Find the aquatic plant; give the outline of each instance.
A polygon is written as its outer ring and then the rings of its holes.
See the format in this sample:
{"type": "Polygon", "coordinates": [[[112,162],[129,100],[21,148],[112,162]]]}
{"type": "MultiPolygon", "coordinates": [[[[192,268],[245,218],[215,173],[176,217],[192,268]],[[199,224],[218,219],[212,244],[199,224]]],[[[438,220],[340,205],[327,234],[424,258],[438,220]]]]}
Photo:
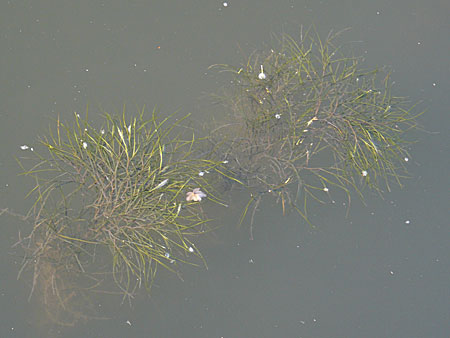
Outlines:
{"type": "Polygon", "coordinates": [[[23,268],[31,264],[34,270],[34,287],[44,270],[50,271],[48,263],[53,262],[55,270],[62,274],[61,268],[72,272],[77,268],[79,273],[112,274],[114,280],[124,294],[130,296],[140,286],[150,287],[159,266],[175,271],[179,262],[194,264],[205,261],[195,244],[195,237],[209,230],[206,226],[208,220],[199,204],[207,196],[210,201],[221,203],[208,179],[225,174],[222,161],[214,161],[209,153],[199,154],[197,145],[203,139],[197,139],[192,131],[181,126],[186,117],[176,120],[172,117],[158,118],[154,110],[148,120],[143,109],[137,116],[127,120],[124,114],[118,117],[105,114],[102,128],[96,128],[88,122],[88,113],[84,119],[75,113],[74,123],[64,123],[57,119],[55,129],[51,128],[49,134],[41,139],[41,143],[47,151],[47,155],[39,155],[35,150],[32,169],[25,169],[24,159],[20,162],[24,169],[24,175],[33,177],[36,183],[29,195],[34,196],[35,201],[29,215],[33,225],[31,233],[20,242],[28,251],[23,268]],[[186,193],[193,191],[196,197],[186,201],[186,193]],[[98,271],[93,267],[103,263],[105,271],[98,271]],[[205,172],[209,175],[198,175],[205,172]]]}
{"type": "Polygon", "coordinates": [[[416,116],[406,99],[392,95],[389,73],[383,70],[362,68],[362,58],[349,55],[343,46],[336,43],[339,33],[330,33],[324,41],[313,30],[301,31],[298,40],[283,34],[277,41],[277,46],[263,52],[254,52],[239,68],[228,65],[215,65],[211,67],[233,74],[232,85],[225,89],[225,94],[217,96],[231,113],[229,119],[221,123],[212,133],[221,152],[229,162],[230,167],[247,186],[253,189],[250,200],[243,213],[243,218],[253,203],[255,211],[263,195],[273,194],[281,201],[283,213],[287,204],[293,207],[308,222],[307,201],[311,199],[321,202],[334,190],[344,191],[350,204],[351,189],[363,198],[362,187],[366,185],[381,193],[394,181],[399,184],[406,171],[404,164],[408,157],[406,139],[403,134],[416,126],[416,116]]]}
{"type": "Polygon", "coordinates": [[[337,40],[338,34],[331,33],[323,40],[311,29],[301,33],[297,39],[284,35],[277,39],[277,46],[266,51],[255,52],[239,67],[218,64],[213,66],[233,75],[232,85],[220,99],[230,113],[229,118],[218,122],[207,137],[197,138],[192,129],[185,126],[187,116],[175,120],[173,116],[158,118],[155,110],[148,119],[143,110],[135,117],[104,115],[103,127],[94,127],[89,120],[76,114],[73,124],[56,120],[56,126],[40,141],[47,154],[31,151],[35,158],[20,160],[25,176],[35,178],[35,187],[29,192],[35,201],[28,215],[33,226],[30,234],[20,240],[27,252],[22,269],[31,267],[34,273],[32,291],[38,285],[46,304],[52,304],[49,314],[58,322],[68,324],[87,316],[81,303],[72,301],[75,296],[90,301],[85,292],[95,289],[110,275],[124,296],[132,297],[140,286],[150,289],[159,266],[178,273],[178,263],[207,264],[195,243],[198,236],[208,231],[208,218],[201,207],[205,200],[221,204],[216,183],[222,182],[222,190],[235,183],[246,186],[250,191],[250,199],[243,209],[241,224],[250,211],[251,236],[255,213],[264,195],[274,196],[280,203],[283,213],[289,208],[295,210],[310,224],[308,205],[311,200],[323,203],[334,194],[345,193],[350,208],[353,191],[363,199],[366,186],[381,194],[407,175],[405,164],[409,157],[405,133],[416,127],[415,108],[405,98],[394,96],[391,89],[390,73],[384,70],[364,68],[363,58],[351,55],[337,40]],[[78,284],[79,276],[88,278],[78,284]]]}

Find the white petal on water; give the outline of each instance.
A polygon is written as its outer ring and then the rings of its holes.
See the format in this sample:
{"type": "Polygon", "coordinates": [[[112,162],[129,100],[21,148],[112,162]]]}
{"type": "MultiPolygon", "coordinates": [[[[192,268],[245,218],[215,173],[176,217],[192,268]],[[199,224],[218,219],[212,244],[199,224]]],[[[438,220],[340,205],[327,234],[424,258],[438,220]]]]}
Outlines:
{"type": "Polygon", "coordinates": [[[29,149],[29,146],[25,145],[21,145],[23,146],[20,146],[21,150],[25,150],[29,149]]]}
{"type": "Polygon", "coordinates": [[[202,198],[206,197],[207,195],[198,188],[196,188],[192,190],[194,191],[188,192],[187,193],[186,199],[188,202],[191,201],[198,202],[202,200],[202,198]]]}

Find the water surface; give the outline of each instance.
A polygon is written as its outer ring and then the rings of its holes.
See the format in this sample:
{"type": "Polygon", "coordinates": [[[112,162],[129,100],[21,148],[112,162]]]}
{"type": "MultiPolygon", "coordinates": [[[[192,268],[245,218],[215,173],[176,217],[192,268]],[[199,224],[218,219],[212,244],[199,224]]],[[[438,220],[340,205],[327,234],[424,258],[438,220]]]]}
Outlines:
{"type": "MultiPolygon", "coordinates": [[[[421,1],[228,1],[226,8],[221,1],[82,2],[67,1],[21,2],[3,1],[0,5],[0,70],[1,166],[0,207],[24,213],[31,204],[23,198],[33,183],[16,175],[19,170],[14,158],[23,155],[20,145],[34,146],[56,115],[68,120],[74,112],[85,112],[87,104],[94,121],[102,110],[119,113],[125,103],[130,111],[137,107],[157,105],[164,115],[178,110],[200,121],[208,120],[218,109],[210,106],[204,96],[219,89],[225,78],[208,70],[208,66],[219,63],[240,64],[244,55],[270,45],[272,33],[296,33],[301,25],[315,25],[320,34],[351,27],[343,39],[350,42],[366,57],[366,64],[372,66],[390,65],[395,94],[410,97],[412,102],[422,101],[428,112],[420,120],[427,132],[414,132],[410,138],[419,142],[410,146],[411,158],[408,165],[412,178],[406,181],[403,189],[395,188],[382,199],[370,194],[365,206],[355,198],[348,219],[342,201],[324,206],[316,206],[310,211],[317,227],[312,229],[293,213],[283,217],[278,207],[269,201],[262,204],[255,220],[254,241],[249,241],[248,227],[236,228],[240,209],[214,211],[222,228],[202,246],[210,268],[183,268],[184,282],[167,273],[159,276],[151,298],[144,296],[135,299],[131,308],[118,297],[102,297],[95,305],[112,319],[91,321],[68,328],[46,325],[41,304],[33,296],[29,302],[30,274],[17,281],[21,252],[10,247],[18,240],[18,232],[27,233],[27,225],[16,218],[2,215],[0,298],[0,337],[7,337],[386,337],[447,337],[450,330],[450,260],[448,214],[449,160],[448,115],[450,79],[448,56],[450,42],[449,3],[443,0],[421,1]]],[[[247,195],[235,191],[231,198],[245,203],[247,195]]]]}

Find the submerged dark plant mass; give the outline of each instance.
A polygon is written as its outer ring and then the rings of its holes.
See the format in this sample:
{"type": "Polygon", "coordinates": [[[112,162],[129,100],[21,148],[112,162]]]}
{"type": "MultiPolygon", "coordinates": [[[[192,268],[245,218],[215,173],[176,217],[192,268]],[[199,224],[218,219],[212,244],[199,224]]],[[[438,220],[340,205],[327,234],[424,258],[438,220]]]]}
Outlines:
{"type": "Polygon", "coordinates": [[[350,200],[350,190],[355,190],[362,197],[361,186],[366,185],[380,192],[390,188],[390,182],[394,181],[400,184],[400,178],[405,175],[404,159],[408,157],[404,133],[417,124],[406,99],[392,95],[389,73],[374,69],[366,69],[361,66],[362,58],[347,55],[341,46],[336,44],[337,34],[330,34],[323,42],[316,33],[309,30],[301,34],[298,40],[286,35],[278,39],[279,45],[267,51],[253,53],[241,67],[218,65],[212,66],[233,74],[233,84],[220,99],[231,112],[229,121],[223,123],[215,130],[213,135],[238,177],[254,190],[252,197],[244,212],[244,216],[252,203],[258,204],[262,195],[268,193],[279,197],[284,211],[286,204],[290,205],[308,221],[306,204],[308,199],[321,201],[333,190],[343,190],[350,200]]]}

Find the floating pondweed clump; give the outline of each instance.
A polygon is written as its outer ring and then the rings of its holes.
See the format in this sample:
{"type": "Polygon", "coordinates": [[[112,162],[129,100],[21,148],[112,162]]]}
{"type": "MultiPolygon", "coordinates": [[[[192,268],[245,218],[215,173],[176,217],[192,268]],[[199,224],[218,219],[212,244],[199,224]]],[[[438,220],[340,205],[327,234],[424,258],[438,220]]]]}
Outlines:
{"type": "Polygon", "coordinates": [[[185,119],[176,120],[170,117],[159,119],[154,112],[147,121],[143,110],[138,116],[128,120],[124,116],[116,117],[105,114],[103,128],[96,128],[76,114],[72,125],[58,121],[55,130],[41,140],[48,153],[33,159],[34,166],[23,174],[35,178],[36,184],[30,194],[36,198],[30,214],[33,224],[32,233],[20,242],[27,248],[28,255],[23,267],[31,265],[34,269],[34,284],[42,278],[45,271],[58,271],[59,276],[76,270],[83,275],[91,273],[93,284],[98,285],[102,272],[104,277],[112,272],[113,279],[124,294],[131,295],[139,285],[149,287],[159,266],[175,271],[179,262],[194,264],[205,261],[195,244],[196,236],[206,231],[207,220],[199,203],[205,198],[220,203],[208,178],[223,174],[223,162],[213,160],[208,153],[199,154],[195,134],[183,131],[181,123],[185,119]],[[99,262],[104,263],[104,271],[98,271],[99,262]],[[205,172],[209,175],[198,175],[205,172]]]}
{"type": "Polygon", "coordinates": [[[231,120],[225,121],[212,134],[232,169],[253,191],[251,200],[245,209],[244,216],[251,204],[255,202],[255,209],[264,193],[276,195],[281,203],[284,212],[286,203],[290,205],[308,221],[306,205],[308,198],[321,201],[334,190],[344,191],[349,199],[352,188],[362,197],[361,186],[366,185],[380,192],[389,188],[391,180],[400,183],[400,178],[405,174],[404,161],[408,158],[404,133],[415,126],[415,117],[411,112],[411,107],[405,99],[392,94],[389,73],[373,69],[366,69],[361,66],[362,58],[346,54],[344,47],[336,44],[337,34],[330,34],[323,42],[315,32],[301,33],[298,40],[286,35],[278,39],[278,46],[266,51],[253,53],[240,68],[227,65],[213,65],[223,71],[231,72],[234,76],[231,88],[226,88],[226,94],[220,98],[231,112],[231,120]]]}

